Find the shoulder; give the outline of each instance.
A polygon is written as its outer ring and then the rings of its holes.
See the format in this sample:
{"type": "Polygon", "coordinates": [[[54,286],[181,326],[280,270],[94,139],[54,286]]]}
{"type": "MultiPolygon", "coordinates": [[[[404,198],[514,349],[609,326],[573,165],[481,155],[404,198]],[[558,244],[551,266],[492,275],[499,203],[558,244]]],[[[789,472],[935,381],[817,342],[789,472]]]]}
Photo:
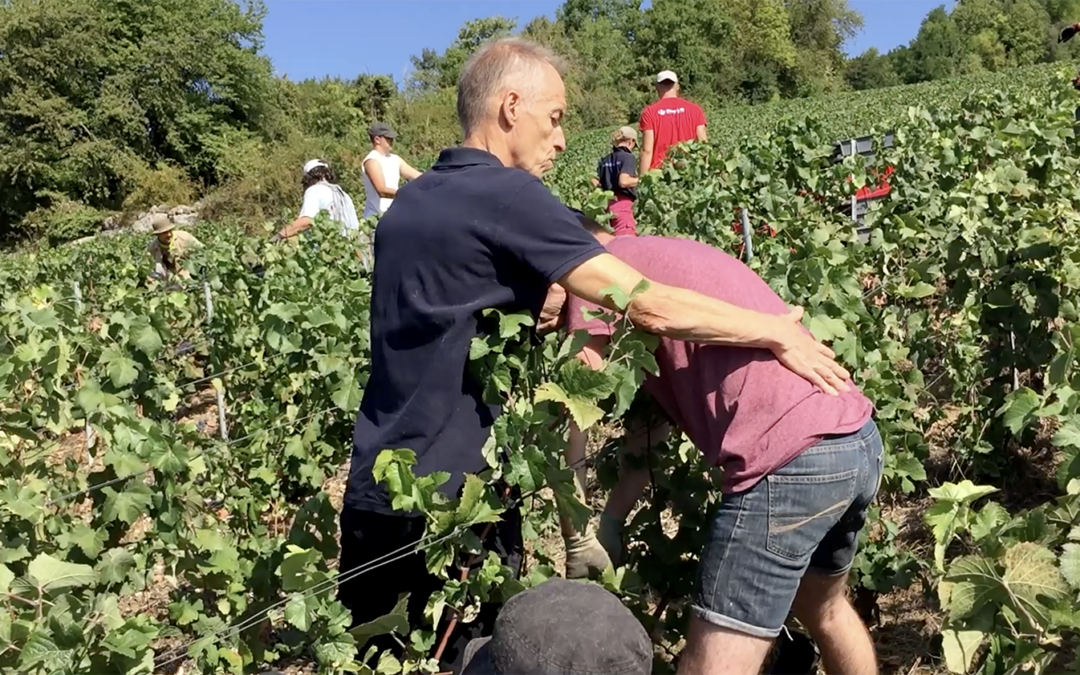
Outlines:
{"type": "Polygon", "coordinates": [[[331,189],[328,183],[324,182],[319,182],[309,187],[305,190],[304,197],[305,199],[318,197],[330,193],[331,189]]]}
{"type": "Polygon", "coordinates": [[[379,161],[381,159],[381,155],[375,150],[372,150],[365,156],[363,162],[366,164],[368,161],[373,160],[379,161]]]}

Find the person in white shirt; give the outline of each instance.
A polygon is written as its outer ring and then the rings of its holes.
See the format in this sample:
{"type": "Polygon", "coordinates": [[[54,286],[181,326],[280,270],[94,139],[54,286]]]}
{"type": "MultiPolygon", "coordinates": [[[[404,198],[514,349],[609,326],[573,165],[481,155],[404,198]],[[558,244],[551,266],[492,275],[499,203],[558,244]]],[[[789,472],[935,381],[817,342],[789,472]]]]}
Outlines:
{"type": "Polygon", "coordinates": [[[338,222],[341,226],[341,234],[345,235],[351,230],[359,230],[359,222],[352,199],[341,187],[334,182],[335,178],[330,166],[322,159],[312,159],[305,164],[302,182],[304,189],[303,202],[298,216],[293,222],[274,235],[272,241],[279,241],[296,235],[310,228],[315,217],[322,211],[327,211],[331,220],[338,222]]]}
{"type": "Polygon", "coordinates": [[[422,173],[411,166],[397,155],[392,153],[393,144],[397,134],[388,124],[377,122],[370,126],[368,130],[373,149],[365,158],[363,164],[363,177],[366,196],[363,218],[385,213],[392,203],[397,191],[400,179],[413,180],[422,173]]]}

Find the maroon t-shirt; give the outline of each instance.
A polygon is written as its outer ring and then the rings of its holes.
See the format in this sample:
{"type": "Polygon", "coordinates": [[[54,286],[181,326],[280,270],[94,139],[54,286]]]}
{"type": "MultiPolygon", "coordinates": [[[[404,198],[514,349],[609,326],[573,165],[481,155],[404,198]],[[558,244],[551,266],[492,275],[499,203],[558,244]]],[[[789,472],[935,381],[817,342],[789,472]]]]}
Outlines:
{"type": "Polygon", "coordinates": [[[654,142],[653,153],[649,170],[658,168],[665,158],[669,147],[685,141],[691,141],[697,138],[696,131],[698,126],[706,125],[706,119],[702,110],[698,105],[678,97],[659,99],[645,108],[640,115],[639,125],[641,132],[654,131],[654,142]]]}
{"type": "MultiPolygon", "coordinates": [[[[723,492],[743,492],[829,434],[845,434],[859,431],[870,419],[874,405],[855,387],[838,397],[830,396],[786,368],[767,349],[705,345],[664,338],[655,352],[660,376],[647,376],[644,387],[698,447],[710,464],[723,467],[723,492]]],[[[644,237],[618,237],[606,245],[608,251],[657,283],[693,290],[739,307],[779,315],[789,311],[782,299],[746,265],[726,253],[692,240],[648,236],[644,237]]],[[[586,321],[582,310],[597,307],[572,295],[568,299],[567,327],[572,331],[583,329],[594,335],[609,335],[610,327],[599,319],[586,321]]]]}

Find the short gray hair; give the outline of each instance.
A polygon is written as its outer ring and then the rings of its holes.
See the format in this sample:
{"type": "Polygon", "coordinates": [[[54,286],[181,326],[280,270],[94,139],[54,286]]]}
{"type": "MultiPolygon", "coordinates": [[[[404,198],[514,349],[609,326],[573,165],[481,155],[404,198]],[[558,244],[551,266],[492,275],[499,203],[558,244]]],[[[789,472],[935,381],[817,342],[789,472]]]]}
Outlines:
{"type": "Polygon", "coordinates": [[[521,38],[511,37],[493,41],[483,46],[467,61],[458,80],[457,95],[457,112],[462,129],[466,137],[486,115],[489,102],[513,78],[535,74],[542,65],[550,65],[563,77],[566,69],[565,61],[546,47],[521,38]]]}

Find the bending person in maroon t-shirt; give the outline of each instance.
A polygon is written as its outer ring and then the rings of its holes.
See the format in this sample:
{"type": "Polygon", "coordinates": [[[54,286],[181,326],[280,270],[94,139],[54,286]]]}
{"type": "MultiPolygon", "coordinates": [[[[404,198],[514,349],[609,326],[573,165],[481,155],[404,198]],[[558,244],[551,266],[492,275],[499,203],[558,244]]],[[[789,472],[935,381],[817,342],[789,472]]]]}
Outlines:
{"type": "Polygon", "coordinates": [[[680,97],[680,88],[676,74],[668,69],[657,74],[656,88],[659,99],[645,108],[640,115],[639,125],[643,135],[642,146],[639,162],[639,174],[643,175],[649,171],[658,168],[665,158],[669,147],[682,142],[697,140],[707,142],[706,119],[701,107],[680,97]]]}
{"type": "MultiPolygon", "coordinates": [[[[845,595],[847,574],[855,557],[858,534],[880,483],[883,445],[872,420],[873,404],[855,388],[833,397],[789,371],[766,349],[701,345],[663,337],[655,353],[659,375],[648,375],[642,390],[698,447],[708,464],[722,469],[721,499],[701,558],[687,647],[680,660],[680,673],[756,674],[791,610],[808,629],[820,648],[826,671],[832,675],[873,675],[877,672],[873,645],[864,625],[845,595]]],[[[782,315],[788,311],[784,302],[754,272],[730,255],[695,241],[659,237],[614,237],[583,216],[582,222],[613,255],[657,282],[689,289],[754,311],[782,315]]],[[[600,542],[616,562],[622,557],[621,527],[648,482],[648,471],[624,469],[601,518],[600,542]]],[[[602,368],[602,351],[612,327],[599,319],[587,320],[582,311],[597,307],[571,295],[565,309],[568,330],[585,329],[592,337],[580,357],[593,368],[602,368]]],[[[566,459],[572,466],[585,456],[585,435],[573,428],[566,459]]],[[[605,562],[579,542],[578,548],[594,570],[605,562]]],[[[582,575],[582,566],[568,556],[567,567],[582,575]]]]}

